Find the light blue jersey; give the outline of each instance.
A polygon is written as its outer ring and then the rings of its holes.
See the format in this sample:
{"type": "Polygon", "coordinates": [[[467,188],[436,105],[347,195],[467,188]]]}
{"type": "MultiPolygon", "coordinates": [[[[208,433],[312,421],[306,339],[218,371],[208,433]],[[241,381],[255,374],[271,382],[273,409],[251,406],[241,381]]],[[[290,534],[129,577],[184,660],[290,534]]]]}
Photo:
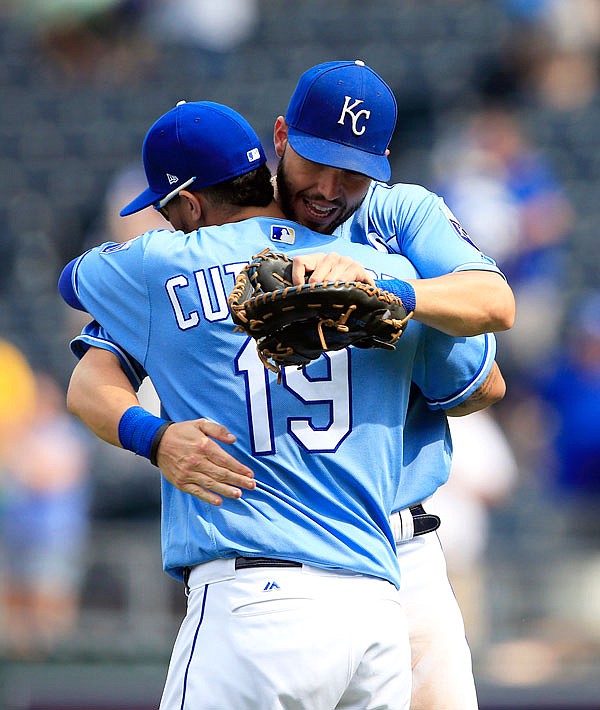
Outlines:
{"type": "MultiPolygon", "coordinates": [[[[415,278],[415,270],[406,259],[331,236],[320,235],[288,221],[259,218],[190,233],[154,231],[125,243],[102,245],[82,255],[73,271],[73,287],[84,306],[152,379],[167,417],[177,421],[205,417],[224,424],[238,439],[227,451],[254,471],[258,488],[215,507],[181,491],[162,479],[162,537],[164,569],[179,578],[183,568],[221,557],[264,555],[381,577],[399,586],[399,573],[389,521],[403,477],[403,434],[412,379],[435,410],[455,406],[471,395],[487,375],[494,359],[494,337],[454,339],[411,320],[395,351],[349,349],[326,355],[303,370],[285,368],[281,385],[260,363],[253,340],[233,330],[226,300],[239,270],[257,253],[268,247],[292,256],[317,251],[333,251],[353,257],[380,278],[415,278]],[[446,367],[449,358],[461,366],[446,367]]],[[[88,330],[79,345],[99,344],[106,334],[88,330]]]]}
{"type": "Polygon", "coordinates": [[[402,184],[389,185],[373,181],[360,208],[336,230],[335,235],[355,242],[369,244],[379,250],[406,256],[415,267],[421,278],[433,278],[456,271],[469,270],[485,270],[501,273],[494,260],[479,251],[457,219],[439,196],[418,185],[402,184]]]}
{"type": "MultiPolygon", "coordinates": [[[[406,256],[415,267],[421,278],[432,278],[456,271],[471,270],[495,271],[502,276],[494,260],[479,251],[457,219],[440,197],[421,186],[401,183],[390,185],[373,181],[360,208],[336,230],[335,234],[343,239],[369,244],[378,250],[406,256]]],[[[438,487],[446,482],[450,473],[452,452],[452,443],[446,416],[440,411],[431,411],[418,390],[414,388],[405,430],[403,482],[398,491],[395,509],[400,510],[433,494],[438,487]]]]}

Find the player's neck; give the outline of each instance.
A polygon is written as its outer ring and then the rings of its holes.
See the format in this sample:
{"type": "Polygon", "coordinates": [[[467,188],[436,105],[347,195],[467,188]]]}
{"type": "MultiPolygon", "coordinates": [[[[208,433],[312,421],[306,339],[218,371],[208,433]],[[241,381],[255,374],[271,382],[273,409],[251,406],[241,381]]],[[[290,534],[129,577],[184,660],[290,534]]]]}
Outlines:
{"type": "Polygon", "coordinates": [[[266,207],[255,206],[241,207],[238,211],[233,214],[228,216],[227,222],[239,222],[254,217],[272,217],[278,219],[285,219],[285,216],[277,204],[273,201],[266,207]]]}

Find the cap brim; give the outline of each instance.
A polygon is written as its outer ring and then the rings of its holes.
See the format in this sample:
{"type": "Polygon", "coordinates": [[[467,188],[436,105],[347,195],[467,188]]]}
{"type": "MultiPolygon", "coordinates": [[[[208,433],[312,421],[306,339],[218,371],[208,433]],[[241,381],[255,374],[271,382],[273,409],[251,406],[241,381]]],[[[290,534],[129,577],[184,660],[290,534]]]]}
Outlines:
{"type": "Polygon", "coordinates": [[[154,191],[148,188],[139,195],[122,209],[119,214],[123,217],[130,215],[150,206],[156,202],[162,199],[165,195],[154,191]]]}
{"type": "Polygon", "coordinates": [[[387,157],[366,152],[353,147],[330,141],[310,135],[289,127],[288,132],[288,139],[292,147],[301,157],[317,163],[360,173],[378,181],[387,182],[391,176],[391,167],[387,157]]]}

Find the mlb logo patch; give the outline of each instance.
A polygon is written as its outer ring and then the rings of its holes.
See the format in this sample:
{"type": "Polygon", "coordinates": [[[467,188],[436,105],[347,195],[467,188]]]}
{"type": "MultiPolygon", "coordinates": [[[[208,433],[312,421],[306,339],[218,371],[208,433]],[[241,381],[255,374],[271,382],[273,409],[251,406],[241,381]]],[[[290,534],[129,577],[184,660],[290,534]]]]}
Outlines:
{"type": "Polygon", "coordinates": [[[253,162],[259,159],[260,157],[260,152],[258,148],[255,148],[248,151],[247,152],[247,156],[248,162],[253,162]]]}
{"type": "Polygon", "coordinates": [[[295,231],[292,227],[280,225],[271,225],[271,240],[275,242],[283,243],[288,244],[294,244],[295,240],[295,231]]]}

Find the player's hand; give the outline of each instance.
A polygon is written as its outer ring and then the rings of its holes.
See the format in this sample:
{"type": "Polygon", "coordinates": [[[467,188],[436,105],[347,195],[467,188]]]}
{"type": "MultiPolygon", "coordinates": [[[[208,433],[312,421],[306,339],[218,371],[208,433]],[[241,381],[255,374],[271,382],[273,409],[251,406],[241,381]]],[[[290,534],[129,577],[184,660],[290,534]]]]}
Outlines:
{"type": "Polygon", "coordinates": [[[167,480],[179,489],[213,505],[221,505],[223,496],[230,498],[241,498],[243,489],[252,490],[256,485],[253,472],[225,451],[216,441],[228,444],[235,442],[235,437],[224,426],[205,419],[176,422],[167,429],[160,443],[157,456],[158,466],[167,480]]]}
{"type": "Polygon", "coordinates": [[[304,284],[306,276],[310,273],[308,283],[317,283],[327,281],[356,281],[365,283],[374,286],[373,276],[365,269],[363,265],[346,256],[332,252],[330,253],[316,253],[298,256],[293,259],[292,272],[292,280],[295,285],[304,284]]]}

